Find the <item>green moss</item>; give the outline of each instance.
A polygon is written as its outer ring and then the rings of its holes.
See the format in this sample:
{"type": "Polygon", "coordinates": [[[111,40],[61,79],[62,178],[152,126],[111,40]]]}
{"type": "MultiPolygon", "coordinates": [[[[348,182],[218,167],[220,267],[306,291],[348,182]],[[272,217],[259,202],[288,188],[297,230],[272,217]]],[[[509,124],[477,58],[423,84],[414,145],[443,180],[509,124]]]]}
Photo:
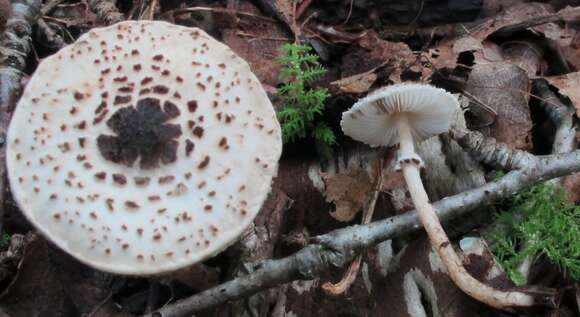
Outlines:
{"type": "Polygon", "coordinates": [[[299,139],[311,137],[315,140],[319,153],[326,159],[332,156],[332,148],[336,143],[335,135],[332,130],[321,118],[325,108],[326,99],[329,95],[326,89],[314,89],[307,87],[326,74],[326,69],[318,64],[318,56],[310,53],[312,49],[308,46],[296,44],[286,44],[281,47],[281,56],[277,61],[284,66],[280,73],[280,78],[286,82],[277,90],[283,101],[283,109],[277,115],[282,127],[283,142],[287,143],[299,139]]]}
{"type": "Polygon", "coordinates": [[[580,206],[575,206],[567,200],[565,191],[546,183],[536,185],[517,194],[508,204],[509,208],[498,213],[493,227],[487,237],[491,244],[492,251],[509,276],[516,284],[521,285],[526,283],[525,277],[517,270],[521,263],[527,258],[534,260],[543,257],[559,267],[562,272],[576,280],[580,280],[580,206]]]}

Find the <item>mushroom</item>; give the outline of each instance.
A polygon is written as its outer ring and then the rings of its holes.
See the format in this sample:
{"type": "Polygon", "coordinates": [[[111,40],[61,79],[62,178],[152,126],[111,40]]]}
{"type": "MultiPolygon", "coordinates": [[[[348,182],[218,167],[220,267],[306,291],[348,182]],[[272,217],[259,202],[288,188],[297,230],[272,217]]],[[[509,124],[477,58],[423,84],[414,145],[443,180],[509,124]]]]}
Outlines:
{"type": "Polygon", "coordinates": [[[351,109],[343,113],[341,124],[344,133],[354,139],[374,147],[400,144],[397,167],[402,170],[412,199],[422,223],[430,239],[432,247],[436,250],[454,283],[465,292],[476,299],[496,308],[506,309],[531,306],[534,302],[533,297],[522,292],[497,290],[478,281],[467,272],[449,240],[426,194],[420,175],[420,169],[424,164],[415,151],[414,144],[430,137],[449,130],[454,115],[459,108],[458,102],[454,96],[444,90],[423,84],[400,84],[382,88],[355,103],[351,109]]]}
{"type": "Polygon", "coordinates": [[[108,27],[89,31],[74,43],[42,61],[30,80],[16,109],[8,132],[7,160],[9,180],[14,197],[24,214],[37,229],[58,246],[84,263],[101,270],[122,274],[143,275],[173,271],[213,256],[231,244],[251,225],[270,189],[272,178],[276,173],[282,146],[280,127],[268,97],[246,62],[225,46],[201,30],[152,21],[127,21],[108,27]]]}

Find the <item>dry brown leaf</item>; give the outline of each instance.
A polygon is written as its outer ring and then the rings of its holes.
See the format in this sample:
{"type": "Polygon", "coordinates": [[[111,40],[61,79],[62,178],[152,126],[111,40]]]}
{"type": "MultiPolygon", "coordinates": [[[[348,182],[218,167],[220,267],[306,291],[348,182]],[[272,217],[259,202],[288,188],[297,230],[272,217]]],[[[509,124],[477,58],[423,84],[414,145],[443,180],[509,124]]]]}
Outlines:
{"type": "Polygon", "coordinates": [[[572,202],[576,203],[580,202],[580,173],[575,173],[564,177],[562,182],[568,193],[568,197],[572,202]]]}
{"type": "Polygon", "coordinates": [[[347,174],[320,173],[325,183],[325,193],[326,201],[334,203],[336,207],[335,211],[330,213],[334,219],[343,222],[351,221],[359,211],[363,209],[373,188],[373,182],[366,171],[359,169],[350,169],[347,174]]]}
{"type": "Polygon", "coordinates": [[[493,137],[498,141],[508,144],[513,148],[527,150],[531,149],[531,132],[533,124],[530,116],[528,104],[529,78],[524,70],[510,63],[501,62],[475,65],[472,69],[466,87],[466,91],[471,98],[470,111],[473,117],[470,121],[470,125],[489,137],[493,137]]]}
{"type": "MultiPolygon", "coordinates": [[[[435,48],[424,54],[436,68],[455,68],[457,56],[461,53],[466,52],[473,52],[475,59],[475,63],[501,61],[501,56],[498,49],[493,44],[486,40],[490,35],[503,28],[536,18],[543,17],[553,14],[553,11],[550,5],[541,3],[520,3],[509,7],[493,18],[488,18],[471,25],[458,25],[455,33],[462,35],[444,40],[435,48]]],[[[535,32],[544,33],[550,33],[550,30],[559,27],[554,23],[547,23],[529,28],[535,32]]]]}
{"type": "Polygon", "coordinates": [[[552,85],[558,88],[560,94],[567,96],[571,100],[573,105],[576,110],[576,115],[580,117],[580,89],[577,87],[580,87],[580,71],[571,73],[559,76],[545,77],[546,80],[552,85]]]}
{"type": "MultiPolygon", "coordinates": [[[[398,42],[392,42],[381,39],[377,32],[369,31],[363,36],[362,36],[358,43],[361,47],[369,50],[374,58],[376,58],[393,67],[393,71],[389,77],[389,79],[396,83],[400,83],[402,80],[399,76],[410,67],[417,64],[419,59],[413,53],[407,44],[398,42]]],[[[425,78],[427,75],[420,74],[419,78],[425,78]]],[[[425,68],[421,67],[421,71],[425,68]]]]}
{"type": "Polygon", "coordinates": [[[355,75],[338,80],[330,83],[331,87],[338,89],[340,92],[345,93],[359,94],[368,92],[368,91],[377,78],[377,76],[374,72],[375,68],[371,72],[367,72],[360,74],[355,75]]]}

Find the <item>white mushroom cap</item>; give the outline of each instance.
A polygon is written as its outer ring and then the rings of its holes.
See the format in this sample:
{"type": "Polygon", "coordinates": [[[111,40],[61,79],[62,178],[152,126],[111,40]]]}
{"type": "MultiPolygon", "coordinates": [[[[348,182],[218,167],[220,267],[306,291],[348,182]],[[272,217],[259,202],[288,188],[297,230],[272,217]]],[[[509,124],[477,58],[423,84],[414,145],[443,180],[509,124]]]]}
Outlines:
{"type": "Polygon", "coordinates": [[[12,192],[22,211],[41,232],[58,246],[85,263],[101,270],[125,274],[153,274],[177,269],[213,256],[235,241],[243,231],[251,225],[270,189],[282,148],[280,127],[269,99],[245,61],[201,30],[152,21],[128,21],[105,28],[92,30],[67,47],[42,62],[30,80],[16,109],[8,133],[7,162],[12,192]]]}
{"type": "Polygon", "coordinates": [[[341,124],[343,132],[354,139],[374,147],[379,146],[389,146],[399,143],[396,121],[402,115],[407,117],[414,140],[418,142],[440,133],[447,131],[450,127],[453,117],[459,106],[457,99],[451,94],[442,89],[423,84],[399,84],[379,89],[354,104],[352,108],[343,113],[341,124]]]}

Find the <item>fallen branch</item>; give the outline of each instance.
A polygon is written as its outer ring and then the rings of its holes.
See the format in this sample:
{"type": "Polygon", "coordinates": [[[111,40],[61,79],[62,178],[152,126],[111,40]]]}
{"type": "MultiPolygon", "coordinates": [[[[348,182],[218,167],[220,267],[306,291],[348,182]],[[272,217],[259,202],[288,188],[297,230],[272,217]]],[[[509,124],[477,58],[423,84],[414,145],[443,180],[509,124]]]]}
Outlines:
{"type": "Polygon", "coordinates": [[[504,170],[525,169],[530,166],[534,165],[537,158],[533,155],[525,151],[512,149],[507,144],[499,143],[494,139],[485,137],[482,133],[469,132],[464,130],[452,130],[449,135],[456,140],[458,144],[466,150],[475,160],[504,170]]]}
{"type": "MultiPolygon", "coordinates": [[[[32,48],[32,42],[31,38],[32,28],[40,14],[41,0],[12,0],[12,14],[7,21],[2,43],[0,47],[0,163],[0,205],[4,207],[4,201],[7,181],[6,176],[5,155],[6,157],[5,141],[6,135],[14,107],[22,88],[21,82],[26,64],[26,59],[32,48]]],[[[2,221],[4,214],[4,208],[0,206],[0,233],[2,230],[2,221]]]]}
{"type": "MultiPolygon", "coordinates": [[[[255,273],[235,279],[190,297],[166,306],[147,316],[168,317],[189,316],[194,312],[212,307],[285,283],[300,279],[314,279],[322,272],[334,267],[342,267],[354,259],[359,252],[380,242],[419,230],[421,226],[417,213],[414,211],[365,225],[358,225],[337,230],[314,238],[313,243],[291,256],[277,260],[270,260],[257,264],[255,273]]],[[[465,214],[476,207],[510,197],[514,193],[526,187],[542,181],[580,171],[580,149],[571,153],[557,154],[545,156],[530,156],[526,166],[510,172],[500,179],[477,188],[441,200],[433,204],[441,220],[446,221],[465,214]]],[[[553,305],[554,295],[538,292],[535,304],[553,305]]],[[[464,136],[478,133],[467,132],[464,136]]]]}
{"type": "Polygon", "coordinates": [[[550,90],[549,85],[544,79],[538,79],[533,81],[533,87],[539,100],[539,105],[544,111],[544,112],[556,127],[556,131],[552,148],[552,153],[563,153],[573,151],[576,147],[575,132],[573,118],[575,112],[574,109],[562,103],[555,93],[550,90]]]}

